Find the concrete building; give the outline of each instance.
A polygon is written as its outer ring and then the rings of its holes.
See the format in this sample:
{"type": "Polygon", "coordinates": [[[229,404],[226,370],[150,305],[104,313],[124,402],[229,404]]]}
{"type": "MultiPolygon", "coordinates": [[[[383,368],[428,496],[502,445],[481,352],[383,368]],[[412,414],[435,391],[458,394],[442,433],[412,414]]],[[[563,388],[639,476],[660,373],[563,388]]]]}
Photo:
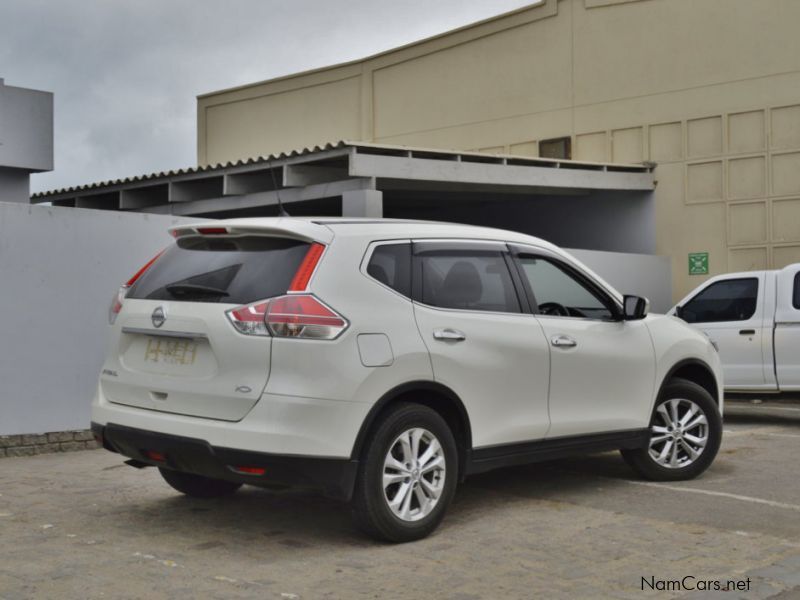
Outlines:
{"type": "Polygon", "coordinates": [[[708,275],[737,270],[775,268],[800,260],[800,35],[800,1],[785,0],[545,0],[532,6],[359,61],[198,97],[198,161],[202,165],[273,153],[338,139],[527,156],[540,156],[615,163],[656,162],[655,252],[672,258],[673,294],[678,298],[705,278],[702,267],[689,274],[688,254],[707,253],[708,275]]]}
{"type": "Polygon", "coordinates": [[[800,2],[789,0],[543,0],[528,7],[362,60],[199,96],[198,101],[198,168],[52,192],[32,199],[58,205],[210,216],[275,213],[276,186],[293,205],[293,214],[356,214],[432,218],[510,226],[573,248],[649,253],[669,257],[672,269],[672,298],[678,298],[709,276],[728,271],[778,267],[800,260],[800,40],[794,29],[800,18],[800,2]],[[637,171],[651,177],[649,193],[638,184],[611,182],[615,173],[637,171]],[[553,186],[550,174],[565,166],[553,186]]]}
{"type": "Polygon", "coordinates": [[[4,80],[0,77],[0,202],[17,202],[28,203],[30,195],[29,177],[31,173],[53,170],[53,93],[4,85],[4,80]]]}

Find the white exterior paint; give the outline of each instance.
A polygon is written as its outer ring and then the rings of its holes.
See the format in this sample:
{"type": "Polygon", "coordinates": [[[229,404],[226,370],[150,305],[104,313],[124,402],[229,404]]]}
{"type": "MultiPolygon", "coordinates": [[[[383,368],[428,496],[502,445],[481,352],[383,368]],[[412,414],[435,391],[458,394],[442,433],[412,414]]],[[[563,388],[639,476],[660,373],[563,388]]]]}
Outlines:
{"type": "MultiPolygon", "coordinates": [[[[721,371],[718,357],[707,338],[676,319],[654,316],[641,321],[605,322],[581,319],[429,308],[409,300],[365,274],[364,261],[373,242],[389,240],[487,240],[523,244],[555,256],[588,277],[618,303],[622,296],[574,258],[543,240],[513,232],[440,223],[327,219],[241,219],[203,224],[241,232],[263,229],[263,233],[326,243],[328,247],[308,289],[349,321],[349,327],[335,340],[302,340],[275,337],[271,341],[270,368],[264,392],[249,412],[239,410],[235,422],[221,420],[234,415],[230,406],[213,416],[208,411],[206,392],[265,377],[267,369],[254,374],[250,363],[242,370],[224,369],[207,377],[202,393],[191,376],[183,386],[174,376],[169,388],[187,396],[176,407],[146,406],[130,397],[143,397],[159,381],[150,374],[127,372],[128,391],[119,388],[119,376],[103,372],[93,407],[92,420],[101,425],[111,423],[162,433],[201,439],[215,446],[271,453],[340,458],[349,457],[368,410],[387,392],[409,382],[428,381],[448,385],[460,397],[469,418],[474,448],[567,435],[647,428],[657,392],[672,367],[689,358],[707,365],[721,388],[721,371]],[[365,367],[358,341],[359,334],[381,334],[387,336],[394,358],[389,366],[365,367]],[[452,327],[466,334],[463,342],[450,342],[432,337],[435,330],[452,327]],[[577,338],[578,346],[568,351],[553,347],[549,339],[562,333],[577,338]],[[199,404],[191,407],[190,394],[199,404]]],[[[182,324],[205,332],[216,356],[241,355],[245,337],[225,330],[221,315],[229,304],[168,303],[182,324]]],[[[130,341],[121,329],[132,322],[144,330],[148,327],[145,317],[157,302],[127,299],[110,333],[110,352],[104,369],[117,372],[130,341]]]]}
{"type": "Polygon", "coordinates": [[[758,283],[756,308],[752,316],[742,320],[713,322],[694,322],[693,326],[707,335],[718,346],[725,374],[725,388],[730,391],[800,391],[800,309],[793,302],[796,276],[800,271],[800,263],[794,263],[778,271],[757,271],[727,274],[712,278],[691,292],[669,311],[674,316],[678,308],[684,306],[704,290],[717,282],[741,279],[755,279],[758,283]]]}

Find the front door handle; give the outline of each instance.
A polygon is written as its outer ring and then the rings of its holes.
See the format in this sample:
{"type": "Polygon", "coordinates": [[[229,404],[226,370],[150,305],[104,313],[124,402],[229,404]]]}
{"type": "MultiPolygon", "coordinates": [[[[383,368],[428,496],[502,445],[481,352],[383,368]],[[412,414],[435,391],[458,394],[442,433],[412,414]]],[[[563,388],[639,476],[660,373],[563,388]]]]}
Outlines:
{"type": "Polygon", "coordinates": [[[753,329],[743,329],[739,331],[740,336],[741,335],[755,335],[756,331],[753,329]]]}
{"type": "Polygon", "coordinates": [[[438,340],[453,341],[462,341],[466,339],[466,334],[458,330],[449,328],[442,328],[434,330],[433,337],[438,340]]]}
{"type": "Polygon", "coordinates": [[[565,335],[558,335],[551,338],[551,344],[555,347],[573,347],[577,346],[577,341],[570,337],[565,335]]]}

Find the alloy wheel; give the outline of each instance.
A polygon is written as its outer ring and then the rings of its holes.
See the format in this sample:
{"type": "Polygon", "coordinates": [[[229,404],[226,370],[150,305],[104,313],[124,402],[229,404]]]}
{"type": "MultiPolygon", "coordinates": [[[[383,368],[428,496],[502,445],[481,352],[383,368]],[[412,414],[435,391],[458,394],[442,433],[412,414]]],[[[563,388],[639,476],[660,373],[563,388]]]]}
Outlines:
{"type": "Polygon", "coordinates": [[[657,407],[654,422],[651,427],[651,437],[649,447],[649,454],[653,461],[665,468],[678,469],[691,465],[699,458],[708,443],[709,429],[707,417],[700,407],[691,400],[678,398],[665,401],[657,407]]]}
{"type": "Polygon", "coordinates": [[[384,461],[383,480],[384,497],[392,513],[401,520],[413,522],[424,518],[431,513],[439,501],[444,488],[446,473],[446,462],[444,450],[434,434],[424,428],[412,428],[401,433],[390,446],[384,461]]]}

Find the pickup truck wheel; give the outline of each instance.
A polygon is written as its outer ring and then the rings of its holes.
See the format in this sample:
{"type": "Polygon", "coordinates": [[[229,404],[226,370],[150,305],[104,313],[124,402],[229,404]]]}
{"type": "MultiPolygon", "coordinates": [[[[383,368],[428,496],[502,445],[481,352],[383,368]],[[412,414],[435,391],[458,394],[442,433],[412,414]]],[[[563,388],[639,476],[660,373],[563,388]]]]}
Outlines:
{"type": "Polygon", "coordinates": [[[720,447],[722,430],[722,421],[716,403],[705,389],[690,381],[676,378],[665,385],[660,394],[654,408],[650,426],[651,437],[647,448],[621,451],[624,459],[634,470],[645,478],[657,481],[674,481],[694,478],[707,469],[713,461],[720,447]]]}
{"type": "Polygon", "coordinates": [[[367,442],[360,466],[352,503],[354,517],[358,527],[374,538],[394,542],[406,542],[424,538],[438,527],[454,494],[458,475],[457,452],[454,437],[448,425],[438,413],[422,405],[403,403],[394,407],[381,418],[367,442]]]}
{"type": "Polygon", "coordinates": [[[164,468],[159,468],[160,473],[166,482],[174,489],[188,496],[198,498],[215,498],[231,494],[240,488],[242,484],[221,480],[209,478],[194,474],[182,472],[164,468]]]}

